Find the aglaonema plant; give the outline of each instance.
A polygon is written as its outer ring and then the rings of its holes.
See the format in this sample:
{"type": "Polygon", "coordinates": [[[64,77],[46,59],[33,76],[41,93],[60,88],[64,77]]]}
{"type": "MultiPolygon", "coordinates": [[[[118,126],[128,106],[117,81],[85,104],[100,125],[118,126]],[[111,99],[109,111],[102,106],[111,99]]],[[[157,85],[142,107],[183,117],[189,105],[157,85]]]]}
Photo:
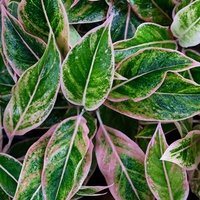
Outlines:
{"type": "Polygon", "coordinates": [[[192,200],[200,198],[200,123],[199,119],[200,107],[200,0],[169,1],[149,0],[101,0],[97,1],[79,0],[0,0],[0,161],[0,200],[68,200],[87,199],[144,200],[192,200]]]}

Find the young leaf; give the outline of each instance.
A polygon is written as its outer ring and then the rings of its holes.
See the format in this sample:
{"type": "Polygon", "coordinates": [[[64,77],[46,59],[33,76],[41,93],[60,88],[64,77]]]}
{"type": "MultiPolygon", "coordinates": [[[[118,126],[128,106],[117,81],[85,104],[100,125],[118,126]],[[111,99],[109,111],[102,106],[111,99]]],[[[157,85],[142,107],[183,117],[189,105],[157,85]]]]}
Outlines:
{"type": "Polygon", "coordinates": [[[148,200],[153,199],[147,185],[144,174],[144,154],[137,144],[131,140],[121,132],[109,127],[102,125],[99,129],[96,138],[96,155],[99,167],[106,180],[107,184],[112,186],[109,187],[111,193],[116,200],[148,200]]]}
{"type": "Polygon", "coordinates": [[[146,48],[148,49],[143,49],[132,55],[126,59],[121,62],[118,66],[116,72],[127,79],[124,81],[116,81],[109,96],[109,100],[114,101],[122,101],[130,99],[134,101],[140,101],[152,95],[162,84],[165,78],[168,71],[175,71],[173,72],[183,71],[198,65],[199,63],[189,58],[177,51],[167,49],[157,48],[146,48]]]}
{"type": "Polygon", "coordinates": [[[83,0],[79,1],[75,6],[74,4],[74,0],[63,0],[64,5],[67,13],[68,13],[69,22],[72,24],[76,24],[91,23],[98,22],[103,20],[107,17],[106,16],[108,8],[107,3],[106,5],[105,1],[93,1],[83,0]]]}
{"type": "Polygon", "coordinates": [[[197,0],[182,9],[176,14],[173,22],[171,26],[172,34],[173,32],[174,36],[178,38],[179,44],[183,47],[189,47],[197,45],[200,43],[200,38],[198,32],[199,34],[200,28],[200,0],[197,0]]]}
{"type": "Polygon", "coordinates": [[[169,200],[186,200],[189,192],[189,186],[187,180],[187,176],[186,171],[182,169],[178,166],[169,162],[164,161],[160,160],[161,157],[168,146],[161,126],[160,123],[157,127],[155,132],[148,146],[145,159],[145,172],[147,181],[150,188],[156,199],[169,200]]]}
{"type": "Polygon", "coordinates": [[[164,27],[153,23],[144,23],[139,26],[138,27],[133,38],[127,40],[123,40],[115,43],[114,45],[115,53],[115,59],[117,63],[128,57],[132,54],[137,52],[139,50],[148,47],[156,47],[173,49],[177,49],[177,47],[176,43],[173,39],[172,35],[170,32],[168,27],[164,27]]]}
{"type": "Polygon", "coordinates": [[[6,154],[0,153],[0,186],[3,191],[10,196],[13,197],[15,193],[19,176],[21,169],[21,163],[17,161],[17,160],[10,156],[6,154]]]}
{"type": "Polygon", "coordinates": [[[88,135],[89,130],[86,124],[86,120],[80,115],[77,117],[72,117],[67,119],[60,123],[54,132],[49,142],[45,153],[44,166],[42,176],[42,181],[43,193],[46,200],[67,200],[71,199],[80,188],[87,175],[89,171],[92,159],[92,148],[88,135]]]}
{"type": "Polygon", "coordinates": [[[33,66],[26,71],[20,78],[18,82],[14,87],[12,93],[12,97],[9,103],[6,108],[4,115],[4,127],[8,137],[12,137],[15,135],[22,135],[35,128],[39,126],[48,116],[53,108],[57,95],[59,87],[60,65],[60,56],[55,43],[54,39],[52,35],[50,35],[48,46],[44,54],[40,60],[33,66]]]}
{"type": "Polygon", "coordinates": [[[25,31],[22,26],[13,16],[9,14],[3,6],[1,6],[2,20],[2,40],[3,52],[5,56],[5,57],[9,64],[18,75],[20,75],[27,69],[37,62],[42,55],[43,55],[45,48],[45,44],[42,40],[31,35],[26,32],[25,31]]]}
{"type": "Polygon", "coordinates": [[[190,132],[182,139],[180,139],[171,144],[167,149],[163,155],[161,159],[164,160],[172,162],[177,164],[183,168],[190,170],[196,169],[200,161],[200,144],[199,146],[200,138],[200,131],[196,130],[195,130],[190,132]]]}
{"type": "Polygon", "coordinates": [[[172,73],[168,73],[168,74],[162,86],[152,95],[150,97],[139,102],[135,102],[131,100],[124,101],[120,102],[116,102],[106,101],[105,105],[114,110],[120,113],[133,118],[141,120],[150,121],[166,121],[166,122],[178,120],[182,120],[193,116],[199,113],[200,108],[200,104],[199,100],[200,96],[200,86],[194,82],[184,78],[178,74],[172,73]]]}
{"type": "Polygon", "coordinates": [[[14,200],[43,200],[42,190],[41,183],[41,172],[42,174],[44,156],[46,147],[50,138],[52,134],[56,128],[56,126],[53,126],[50,130],[45,133],[42,137],[29,148],[25,157],[23,165],[18,183],[18,185],[14,198],[14,200]]]}
{"type": "Polygon", "coordinates": [[[174,6],[172,0],[164,0],[166,1],[160,0],[134,0],[132,4],[131,2],[133,10],[136,12],[139,17],[146,21],[150,21],[163,25],[167,25],[171,24],[172,20],[171,18],[172,10],[174,6]]]}
{"type": "Polygon", "coordinates": [[[22,0],[19,5],[19,10],[18,8],[20,22],[22,22],[26,29],[28,31],[33,34],[38,36],[46,40],[49,34],[49,27],[47,23],[46,18],[47,17],[56,39],[57,44],[63,56],[65,56],[68,51],[68,31],[69,31],[67,15],[62,2],[61,0],[34,0],[30,1],[26,0],[22,0]]]}
{"type": "Polygon", "coordinates": [[[110,90],[112,83],[114,75],[114,57],[113,48],[110,35],[110,29],[111,17],[102,25],[94,29],[85,35],[82,39],[69,53],[64,62],[62,70],[62,80],[61,82],[62,90],[67,100],[74,104],[84,106],[86,110],[94,110],[100,106],[105,100],[110,90]]]}
{"type": "Polygon", "coordinates": [[[112,15],[113,15],[113,19],[112,23],[111,30],[112,41],[114,42],[120,40],[129,38],[133,36],[136,29],[142,22],[131,9],[131,7],[126,0],[106,0],[109,6],[109,14],[112,15]]]}

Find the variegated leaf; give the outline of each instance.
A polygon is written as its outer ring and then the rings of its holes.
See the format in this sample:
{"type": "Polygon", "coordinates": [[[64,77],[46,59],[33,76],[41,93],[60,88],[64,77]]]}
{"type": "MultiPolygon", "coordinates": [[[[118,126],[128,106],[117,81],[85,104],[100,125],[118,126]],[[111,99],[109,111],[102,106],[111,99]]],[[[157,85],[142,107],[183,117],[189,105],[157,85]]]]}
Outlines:
{"type": "Polygon", "coordinates": [[[69,118],[60,123],[54,132],[47,146],[45,154],[44,166],[42,176],[42,181],[43,193],[46,200],[70,200],[76,193],[81,187],[89,171],[92,159],[92,152],[93,146],[90,141],[88,135],[89,131],[86,124],[86,120],[80,115],[78,116],[69,118]]]}
{"type": "Polygon", "coordinates": [[[18,8],[19,2],[15,1],[9,1],[8,4],[8,9],[9,13],[17,19],[18,19],[18,8]]]}
{"type": "Polygon", "coordinates": [[[164,160],[172,162],[177,164],[183,168],[188,169],[186,170],[191,170],[196,169],[200,161],[200,147],[199,142],[200,144],[200,132],[199,130],[195,130],[190,132],[185,136],[185,137],[176,141],[169,146],[164,153],[161,159],[164,160]]]}
{"type": "Polygon", "coordinates": [[[135,143],[121,132],[109,127],[102,125],[99,129],[96,138],[96,155],[99,167],[106,180],[107,184],[112,186],[109,187],[111,193],[116,200],[148,200],[153,199],[147,185],[144,172],[144,154],[137,144],[135,143]]]}
{"type": "Polygon", "coordinates": [[[186,171],[182,169],[178,166],[169,162],[160,160],[165,150],[166,150],[168,146],[161,125],[159,124],[156,129],[154,134],[148,146],[145,159],[145,172],[147,181],[150,188],[156,199],[163,200],[186,200],[188,196],[189,192],[189,186],[188,184],[186,171]]]}
{"type": "Polygon", "coordinates": [[[57,44],[63,56],[65,56],[68,51],[68,31],[69,31],[67,15],[63,4],[61,0],[34,0],[30,1],[26,0],[22,0],[19,5],[19,19],[23,24],[25,26],[26,30],[33,34],[43,38],[46,41],[49,34],[49,27],[45,17],[47,17],[56,39],[57,44]]]}
{"type": "Polygon", "coordinates": [[[70,38],[69,41],[69,45],[72,47],[76,45],[77,43],[81,38],[81,37],[77,31],[72,24],[71,26],[70,24],[69,29],[70,27],[69,32],[70,37],[69,35],[70,38]]]}
{"type": "Polygon", "coordinates": [[[42,40],[31,35],[26,32],[25,31],[22,26],[13,16],[9,14],[3,6],[1,6],[2,20],[2,40],[3,52],[5,56],[5,57],[9,64],[18,75],[20,75],[26,70],[38,61],[41,56],[43,55],[45,48],[45,44],[42,40]]]}
{"type": "Polygon", "coordinates": [[[200,42],[199,32],[200,30],[200,0],[197,0],[182,9],[175,15],[173,22],[171,26],[172,34],[173,32],[174,36],[178,38],[179,44],[183,47],[188,47],[198,45],[200,42]]]}
{"type": "Polygon", "coordinates": [[[150,121],[165,121],[167,122],[177,120],[182,120],[193,116],[199,113],[200,109],[200,100],[199,102],[200,94],[200,86],[194,82],[184,78],[178,74],[172,73],[168,73],[168,74],[162,86],[152,95],[150,97],[139,102],[134,102],[133,100],[129,100],[120,102],[113,102],[109,101],[105,102],[105,105],[114,110],[120,113],[133,118],[141,120],[150,121]]]}
{"type": "Polygon", "coordinates": [[[92,23],[101,21],[105,19],[106,17],[107,12],[108,8],[107,3],[106,5],[105,1],[93,1],[83,0],[79,1],[75,6],[74,4],[74,0],[62,0],[64,4],[66,10],[68,14],[69,22],[71,24],[75,24],[92,23]]]}
{"type": "Polygon", "coordinates": [[[172,12],[174,5],[172,0],[164,0],[166,1],[160,0],[128,0],[131,4],[133,9],[137,15],[143,19],[143,20],[148,21],[154,22],[163,25],[167,25],[171,24],[172,20],[171,18],[172,12]]]}
{"type": "Polygon", "coordinates": [[[177,49],[177,47],[176,43],[173,39],[172,35],[170,32],[168,27],[161,26],[153,23],[144,23],[139,26],[138,27],[133,38],[127,40],[123,40],[115,43],[114,45],[115,53],[115,59],[117,63],[128,57],[132,54],[137,52],[139,50],[148,47],[156,47],[172,49],[177,49]]]}
{"type": "Polygon", "coordinates": [[[42,174],[44,156],[46,147],[50,138],[52,134],[56,128],[56,126],[53,126],[50,130],[45,133],[40,139],[31,146],[27,152],[24,160],[23,165],[18,183],[18,185],[14,198],[14,200],[43,200],[42,188],[41,183],[41,172],[42,174]]]}
{"type": "Polygon", "coordinates": [[[14,196],[16,190],[17,184],[21,169],[21,163],[12,157],[6,154],[0,153],[0,188],[8,195],[12,197],[14,196]]]}
{"type": "Polygon", "coordinates": [[[112,84],[114,73],[114,57],[113,48],[110,35],[110,28],[111,18],[109,18],[104,24],[92,30],[84,36],[80,42],[70,51],[64,62],[62,70],[62,80],[61,82],[62,90],[66,98],[72,103],[78,105],[84,106],[86,110],[94,110],[100,106],[105,100],[110,90],[112,84]]]}
{"type": "Polygon", "coordinates": [[[55,41],[52,35],[50,35],[48,46],[44,54],[40,60],[33,66],[26,71],[21,77],[18,82],[14,87],[12,93],[12,97],[9,103],[6,108],[4,115],[4,127],[8,137],[12,137],[15,135],[22,135],[35,128],[39,126],[48,116],[53,108],[57,95],[59,87],[60,71],[60,56],[56,46],[55,41]]]}
{"type": "Polygon", "coordinates": [[[152,95],[162,84],[165,78],[168,71],[172,71],[176,72],[185,70],[199,65],[200,64],[177,51],[173,50],[158,48],[147,48],[139,51],[121,62],[118,66],[116,72],[126,79],[123,81],[115,81],[114,87],[109,95],[109,100],[114,101],[122,101],[130,99],[137,102],[142,100],[152,95]]]}
{"type": "Polygon", "coordinates": [[[111,30],[112,41],[114,42],[120,40],[129,38],[133,36],[136,29],[142,22],[132,10],[130,5],[127,2],[127,0],[106,0],[109,6],[109,13],[107,14],[113,15],[113,19],[112,23],[111,30]]]}

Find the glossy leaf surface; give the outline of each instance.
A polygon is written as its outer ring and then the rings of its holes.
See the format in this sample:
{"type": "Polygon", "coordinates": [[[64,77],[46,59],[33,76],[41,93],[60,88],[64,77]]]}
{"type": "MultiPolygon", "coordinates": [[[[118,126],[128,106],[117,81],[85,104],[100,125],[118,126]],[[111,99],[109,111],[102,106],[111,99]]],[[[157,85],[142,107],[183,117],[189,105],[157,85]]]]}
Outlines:
{"type": "Polygon", "coordinates": [[[114,73],[114,60],[113,49],[110,36],[110,19],[102,25],[94,29],[85,35],[82,39],[69,53],[67,57],[64,62],[62,70],[62,83],[61,81],[62,90],[66,98],[72,103],[78,105],[84,106],[86,110],[94,110],[100,106],[104,101],[110,90],[112,84],[114,73]],[[104,55],[104,58],[101,57],[104,55]]]}
{"type": "Polygon", "coordinates": [[[176,165],[166,161],[160,160],[165,150],[167,149],[168,145],[165,138],[161,125],[159,124],[148,146],[146,154],[145,163],[145,169],[147,181],[150,188],[156,199],[169,200],[181,200],[185,199],[186,200],[189,192],[189,188],[187,180],[187,175],[185,170],[176,165]]]}
{"type": "Polygon", "coordinates": [[[59,87],[60,65],[60,56],[58,51],[54,40],[52,35],[49,40],[48,46],[44,54],[40,60],[33,66],[26,71],[21,77],[18,82],[13,89],[12,93],[12,97],[8,105],[4,114],[4,127],[9,138],[10,137],[16,135],[22,135],[26,133],[32,129],[38,127],[48,116],[53,108],[57,95],[59,87]]]}

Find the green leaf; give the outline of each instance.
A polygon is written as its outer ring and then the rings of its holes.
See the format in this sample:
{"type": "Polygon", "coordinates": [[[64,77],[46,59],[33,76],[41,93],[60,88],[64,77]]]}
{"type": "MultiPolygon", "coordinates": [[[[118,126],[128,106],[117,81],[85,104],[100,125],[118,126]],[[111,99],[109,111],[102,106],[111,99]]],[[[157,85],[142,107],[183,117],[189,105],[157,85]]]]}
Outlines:
{"type": "Polygon", "coordinates": [[[114,86],[109,96],[109,100],[114,101],[122,101],[130,99],[137,102],[142,100],[150,96],[160,87],[164,80],[168,71],[178,72],[179,71],[183,71],[198,65],[198,63],[177,51],[167,49],[157,48],[146,48],[148,49],[143,49],[132,55],[126,59],[121,62],[115,71],[126,79],[123,81],[115,81],[114,86]]]}
{"type": "Polygon", "coordinates": [[[98,193],[100,192],[110,187],[108,186],[82,186],[80,189],[72,199],[72,200],[76,200],[84,197],[92,197],[105,195],[107,193],[98,193]]]}
{"type": "MultiPolygon", "coordinates": [[[[200,62],[200,53],[196,51],[191,49],[188,49],[184,51],[185,55],[188,55],[186,56],[190,57],[195,60],[199,62],[200,62]]],[[[193,80],[199,84],[200,84],[200,64],[199,67],[198,67],[191,69],[190,68],[191,75],[193,80]]]]}
{"type": "Polygon", "coordinates": [[[166,122],[178,120],[182,120],[193,116],[199,113],[200,107],[200,100],[199,102],[200,94],[200,86],[194,82],[184,78],[177,74],[172,73],[168,73],[168,74],[162,86],[152,95],[150,97],[139,102],[135,102],[131,100],[124,101],[120,102],[113,102],[109,101],[105,102],[105,105],[114,110],[120,113],[133,118],[141,120],[150,121],[166,121],[166,122]]]}
{"type": "Polygon", "coordinates": [[[102,25],[92,30],[84,36],[80,42],[70,51],[64,62],[62,69],[62,79],[61,84],[62,90],[67,100],[72,103],[76,105],[84,106],[86,110],[92,111],[98,108],[105,100],[111,88],[112,83],[114,74],[114,57],[113,48],[110,35],[110,26],[111,18],[102,25]]]}
{"type": "Polygon", "coordinates": [[[9,98],[11,95],[11,90],[14,84],[14,82],[12,78],[8,72],[8,71],[3,61],[3,59],[1,55],[1,52],[0,54],[0,75],[1,73],[0,80],[0,100],[9,100],[9,98]]]}
{"type": "Polygon", "coordinates": [[[5,200],[11,200],[9,196],[0,188],[0,199],[5,200]]]}
{"type": "Polygon", "coordinates": [[[65,56],[68,51],[68,31],[69,31],[67,15],[63,4],[61,0],[43,0],[41,3],[41,0],[34,0],[30,1],[26,0],[22,0],[19,5],[19,10],[18,8],[20,22],[25,26],[26,30],[33,34],[46,40],[49,34],[49,27],[46,18],[48,18],[49,24],[51,27],[55,36],[57,44],[63,56],[65,56]]]}
{"type": "Polygon", "coordinates": [[[18,19],[18,8],[19,2],[15,1],[9,1],[8,6],[8,10],[11,15],[18,19]]]}
{"type": "Polygon", "coordinates": [[[13,197],[15,193],[19,176],[21,169],[21,163],[17,161],[17,160],[10,156],[6,154],[0,153],[0,186],[3,191],[10,196],[13,197]]]}
{"type": "Polygon", "coordinates": [[[131,9],[131,7],[127,2],[126,0],[119,0],[109,1],[107,0],[108,3],[110,8],[109,7],[109,11],[110,15],[113,15],[113,19],[111,29],[111,34],[113,42],[120,40],[129,38],[133,36],[136,29],[142,22],[131,9]]]}
{"type": "Polygon", "coordinates": [[[22,135],[35,128],[39,126],[48,116],[53,108],[57,95],[59,87],[60,71],[60,56],[55,43],[54,39],[52,35],[50,35],[48,46],[44,54],[40,60],[33,66],[26,71],[20,78],[17,84],[14,86],[11,99],[5,111],[4,116],[4,127],[8,137],[12,137],[15,135],[22,135]]]}
{"type": "Polygon", "coordinates": [[[164,152],[167,148],[168,146],[161,125],[159,124],[148,146],[145,159],[145,172],[147,181],[150,188],[156,199],[169,200],[180,200],[187,199],[187,197],[189,193],[189,186],[187,180],[187,176],[186,171],[182,169],[178,166],[169,162],[164,161],[160,160],[164,152]]]}
{"type": "Polygon", "coordinates": [[[36,63],[43,54],[45,49],[45,44],[42,40],[31,35],[26,32],[25,31],[20,23],[11,15],[7,12],[3,6],[1,7],[2,17],[2,40],[3,52],[5,56],[5,57],[9,64],[18,75],[20,75],[27,69],[36,63]]]}
{"type": "Polygon", "coordinates": [[[171,24],[172,20],[171,18],[172,12],[174,5],[172,1],[173,0],[164,0],[166,1],[160,0],[134,0],[132,4],[131,2],[133,10],[136,12],[139,17],[146,21],[150,21],[163,25],[167,25],[171,24]]]}
{"type": "Polygon", "coordinates": [[[186,119],[181,121],[176,121],[178,122],[175,121],[174,123],[177,129],[180,134],[181,137],[183,137],[187,135],[187,133],[193,129],[193,118],[188,118],[190,119],[186,119]]]}
{"type": "Polygon", "coordinates": [[[26,154],[21,172],[19,180],[18,185],[14,198],[14,200],[43,200],[41,181],[41,172],[42,174],[44,156],[46,147],[50,138],[52,134],[56,128],[56,126],[54,126],[48,131],[36,142],[30,147],[26,154]]]}
{"type": "Polygon", "coordinates": [[[111,193],[116,200],[148,200],[153,199],[147,185],[144,172],[144,154],[137,144],[131,140],[121,132],[115,129],[102,125],[99,130],[96,137],[96,155],[99,167],[106,180],[107,184],[112,186],[109,187],[111,193]]]}
{"type": "Polygon", "coordinates": [[[151,23],[144,23],[139,26],[138,27],[133,38],[130,39],[117,42],[114,44],[115,54],[115,59],[117,63],[128,57],[132,54],[137,52],[138,50],[149,47],[156,47],[173,49],[177,49],[177,47],[176,43],[173,39],[172,35],[170,32],[168,27],[166,27],[151,23]]]}
{"type": "Polygon", "coordinates": [[[86,120],[80,115],[78,116],[69,118],[60,123],[54,132],[47,146],[45,154],[44,166],[42,176],[42,183],[43,191],[45,199],[52,200],[60,200],[71,199],[80,188],[88,174],[91,165],[92,157],[92,151],[93,147],[90,141],[88,136],[89,130],[86,124],[86,120]]]}
{"type": "Polygon", "coordinates": [[[167,149],[161,159],[164,160],[172,162],[177,164],[183,168],[188,169],[186,170],[191,170],[196,169],[200,161],[200,144],[199,146],[200,138],[200,132],[199,130],[195,130],[190,132],[182,139],[180,139],[171,144],[167,149]]]}
{"type": "Polygon", "coordinates": [[[68,16],[70,24],[75,24],[92,23],[101,21],[105,19],[106,17],[107,12],[108,8],[107,3],[106,5],[105,1],[93,1],[83,0],[79,1],[76,5],[73,6],[74,0],[62,0],[64,4],[66,11],[68,14],[68,16]]]}
{"type": "Polygon", "coordinates": [[[81,37],[77,31],[74,27],[73,25],[70,25],[69,29],[70,28],[69,32],[70,31],[69,35],[70,33],[69,45],[72,47],[76,45],[77,43],[81,38],[81,37]]]}
{"type": "Polygon", "coordinates": [[[200,0],[197,0],[182,9],[176,14],[172,24],[171,27],[172,32],[174,35],[174,36],[178,38],[179,44],[183,47],[189,47],[198,45],[200,42],[199,34],[198,34],[200,30],[200,0]]]}

